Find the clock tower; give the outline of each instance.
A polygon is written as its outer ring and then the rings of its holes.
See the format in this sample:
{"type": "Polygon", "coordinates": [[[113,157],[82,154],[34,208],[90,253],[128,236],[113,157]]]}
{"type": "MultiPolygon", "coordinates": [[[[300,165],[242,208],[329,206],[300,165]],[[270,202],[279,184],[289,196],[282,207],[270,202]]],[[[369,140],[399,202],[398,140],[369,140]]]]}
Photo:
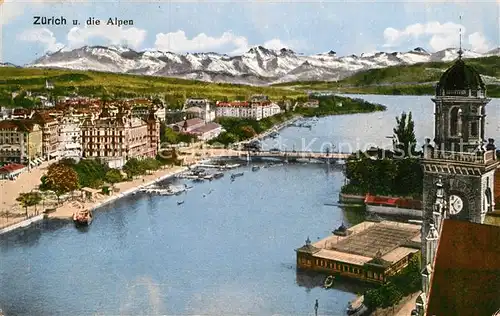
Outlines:
{"type": "MultiPolygon", "coordinates": [[[[499,163],[496,158],[496,151],[493,139],[488,139],[487,145],[484,134],[486,113],[485,108],[490,100],[486,95],[486,87],[477,71],[462,60],[462,51],[459,49],[459,57],[451,67],[445,71],[436,87],[436,93],[432,100],[435,104],[434,123],[434,144],[427,138],[423,147],[422,167],[424,171],[423,188],[422,260],[424,283],[430,281],[442,222],[444,218],[450,218],[483,224],[486,213],[494,211],[494,173],[499,163]]],[[[428,293],[424,290],[430,287],[425,283],[419,300],[424,306],[428,293]]]]}

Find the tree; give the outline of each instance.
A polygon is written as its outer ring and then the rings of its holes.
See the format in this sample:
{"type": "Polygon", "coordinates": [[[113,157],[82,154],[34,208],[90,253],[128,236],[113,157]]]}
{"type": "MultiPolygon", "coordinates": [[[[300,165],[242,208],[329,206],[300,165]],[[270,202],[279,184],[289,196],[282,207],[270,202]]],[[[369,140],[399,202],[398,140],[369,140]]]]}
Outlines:
{"type": "Polygon", "coordinates": [[[97,188],[101,186],[109,168],[106,164],[101,161],[93,159],[84,159],[75,164],[70,166],[77,172],[79,181],[79,185],[82,187],[88,187],[97,188]]]}
{"type": "Polygon", "coordinates": [[[71,167],[65,164],[55,163],[48,167],[48,171],[46,175],[45,182],[48,189],[54,191],[58,199],[62,195],[66,193],[71,192],[77,189],[79,185],[78,175],[75,170],[71,167]]]}
{"type": "Polygon", "coordinates": [[[400,117],[396,117],[396,121],[397,125],[393,130],[394,134],[393,145],[396,156],[403,157],[414,157],[418,153],[415,151],[416,145],[416,139],[414,129],[414,122],[410,111],[407,115],[404,111],[400,117]]]}
{"type": "Polygon", "coordinates": [[[243,135],[241,135],[245,137],[246,138],[251,138],[255,136],[257,134],[253,127],[249,126],[243,126],[241,129],[241,131],[243,135]]]}
{"type": "Polygon", "coordinates": [[[152,100],[152,104],[155,105],[163,105],[163,103],[159,98],[155,98],[152,100]]]}
{"type": "Polygon", "coordinates": [[[27,193],[20,193],[20,194],[16,200],[17,201],[25,208],[25,214],[27,219],[28,217],[28,207],[33,206],[35,206],[35,211],[36,209],[36,205],[37,205],[41,202],[43,198],[39,192],[29,192],[27,193]]]}
{"type": "Polygon", "coordinates": [[[162,143],[177,144],[179,140],[178,134],[171,128],[166,126],[165,122],[161,122],[160,125],[160,140],[162,143]]]}
{"type": "Polygon", "coordinates": [[[123,179],[121,172],[117,169],[111,169],[106,173],[105,178],[105,180],[111,184],[113,186],[117,183],[122,181],[123,179]]]}
{"type": "Polygon", "coordinates": [[[132,158],[127,161],[123,168],[124,172],[127,173],[128,178],[133,178],[135,176],[142,175],[146,172],[143,166],[139,160],[135,158],[132,158]]]}

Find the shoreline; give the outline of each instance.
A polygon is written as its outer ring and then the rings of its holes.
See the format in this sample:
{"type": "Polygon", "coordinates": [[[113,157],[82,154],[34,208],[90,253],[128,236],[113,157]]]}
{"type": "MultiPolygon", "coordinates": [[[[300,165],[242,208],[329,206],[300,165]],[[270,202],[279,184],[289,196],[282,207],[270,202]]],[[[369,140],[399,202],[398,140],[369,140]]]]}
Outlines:
{"type": "MultiPolygon", "coordinates": [[[[89,203],[76,202],[79,204],[88,207],[78,208],[73,205],[71,205],[77,201],[66,201],[53,212],[49,213],[43,213],[15,223],[0,229],[0,236],[12,232],[19,230],[23,228],[28,228],[39,221],[46,220],[71,220],[75,211],[79,209],[88,209],[94,211],[99,211],[99,209],[120,199],[128,196],[146,187],[157,183],[167,179],[172,178],[179,174],[188,170],[188,165],[183,166],[177,166],[163,170],[159,170],[156,172],[160,172],[164,171],[164,173],[146,182],[138,182],[149,176],[147,175],[140,177],[131,181],[134,185],[122,192],[117,192],[106,198],[89,203]]],[[[189,165],[189,167],[195,167],[200,164],[209,162],[213,159],[205,158],[189,165]]]]}
{"type": "MultiPolygon", "coordinates": [[[[220,158],[225,158],[222,154],[212,156],[212,153],[207,156],[200,156],[182,166],[175,166],[171,168],[157,170],[154,175],[161,172],[161,174],[152,179],[148,179],[152,175],[145,175],[137,178],[131,181],[122,182],[115,185],[119,188],[125,186],[123,191],[114,192],[109,196],[100,195],[95,201],[83,202],[74,199],[63,202],[63,204],[57,207],[55,211],[48,213],[42,212],[42,213],[0,228],[0,236],[7,233],[23,228],[27,228],[33,224],[46,219],[71,220],[73,215],[77,210],[86,209],[97,211],[101,208],[114,202],[124,197],[126,197],[142,189],[143,188],[173,177],[189,169],[187,167],[194,167],[204,163],[209,163],[215,159],[220,158]]],[[[296,115],[288,120],[280,123],[259,135],[255,136],[252,140],[256,139],[260,140],[265,139],[268,135],[274,131],[279,131],[287,127],[304,117],[303,115],[296,115]]],[[[226,157],[231,159],[232,157],[226,157]]]]}

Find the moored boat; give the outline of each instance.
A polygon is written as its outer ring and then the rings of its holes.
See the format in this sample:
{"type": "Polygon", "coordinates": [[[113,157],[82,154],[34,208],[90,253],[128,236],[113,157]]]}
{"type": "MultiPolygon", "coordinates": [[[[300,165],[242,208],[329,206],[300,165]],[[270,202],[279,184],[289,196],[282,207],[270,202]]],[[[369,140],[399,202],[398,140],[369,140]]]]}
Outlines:
{"type": "Polygon", "coordinates": [[[260,168],[260,166],[253,166],[252,168],[252,172],[253,170],[254,172],[259,170],[260,168]]]}
{"type": "Polygon", "coordinates": [[[362,315],[366,313],[368,309],[367,308],[363,303],[364,299],[364,296],[360,296],[353,301],[348,303],[348,306],[346,310],[347,315],[362,315]]]}
{"type": "Polygon", "coordinates": [[[224,173],[222,172],[218,172],[214,174],[213,173],[213,177],[216,179],[218,179],[224,177],[224,173]]]}
{"type": "Polygon", "coordinates": [[[91,211],[89,210],[82,210],[75,212],[73,215],[73,219],[74,223],[78,226],[87,226],[91,224],[93,219],[93,216],[91,211]]]}
{"type": "Polygon", "coordinates": [[[334,276],[333,275],[329,275],[325,280],[324,283],[324,287],[328,289],[329,288],[333,286],[334,278],[334,276]]]}

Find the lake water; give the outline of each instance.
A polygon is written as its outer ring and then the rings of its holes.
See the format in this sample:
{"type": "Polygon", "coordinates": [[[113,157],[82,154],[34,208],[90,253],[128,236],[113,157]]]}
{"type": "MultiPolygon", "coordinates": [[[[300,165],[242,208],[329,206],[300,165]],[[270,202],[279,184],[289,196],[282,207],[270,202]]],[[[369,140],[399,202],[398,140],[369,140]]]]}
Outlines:
{"type": "MultiPolygon", "coordinates": [[[[316,151],[323,150],[329,147],[342,152],[352,152],[360,149],[365,150],[373,146],[387,148],[392,148],[392,139],[385,137],[393,135],[393,129],[396,124],[395,118],[400,116],[402,112],[412,112],[412,116],[415,123],[415,132],[417,141],[422,146],[426,137],[433,139],[434,127],[434,104],[429,96],[395,96],[373,95],[345,95],[354,98],[362,98],[370,102],[379,103],[387,106],[387,111],[362,114],[332,116],[320,119],[311,130],[307,128],[290,127],[280,132],[280,136],[275,139],[269,139],[264,142],[264,148],[277,148],[291,150],[311,150],[316,151]]],[[[492,99],[486,108],[486,121],[485,132],[486,138],[500,138],[500,99],[492,99]]]]}
{"type": "MultiPolygon", "coordinates": [[[[69,222],[44,222],[32,228],[0,236],[1,267],[0,272],[0,306],[7,315],[108,315],[112,314],[225,315],[313,315],[314,300],[319,299],[319,315],[342,315],[349,300],[362,290],[358,284],[346,281],[336,282],[333,289],[327,290],[320,287],[324,277],[297,273],[294,248],[300,247],[308,236],[313,240],[326,236],[343,222],[352,225],[363,220],[364,215],[360,209],[347,209],[323,204],[335,202],[344,179],[339,166],[291,164],[252,172],[249,166],[241,167],[245,174],[231,183],[228,175],[221,179],[198,184],[185,195],[172,197],[137,195],[125,198],[95,213],[95,219],[89,230],[78,230],[69,222]],[[178,200],[184,200],[185,204],[177,205],[178,200]]],[[[390,135],[397,115],[402,111],[413,111],[418,140],[432,134],[432,104],[428,97],[362,96],[368,100],[388,105],[388,112],[323,118],[310,130],[291,127],[280,132],[284,138],[298,142],[304,140],[351,142],[359,139],[361,144],[372,142],[380,145],[391,142],[385,136],[390,135]]],[[[494,111],[500,104],[496,99],[488,109],[490,122],[497,117],[494,111]]],[[[497,120],[488,124],[488,136],[498,134],[497,120]]]]}

